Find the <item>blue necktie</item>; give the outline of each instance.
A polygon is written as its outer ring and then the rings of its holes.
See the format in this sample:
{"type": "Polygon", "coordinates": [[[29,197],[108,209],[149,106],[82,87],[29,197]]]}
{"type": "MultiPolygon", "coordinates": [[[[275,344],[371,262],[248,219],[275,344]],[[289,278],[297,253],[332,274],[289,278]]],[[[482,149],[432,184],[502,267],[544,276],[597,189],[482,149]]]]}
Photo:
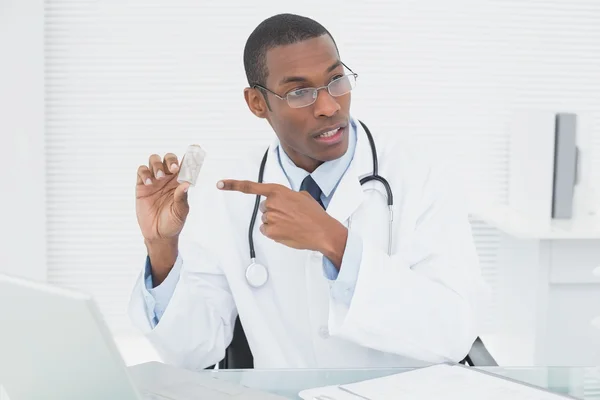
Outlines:
{"type": "Polygon", "coordinates": [[[303,181],[300,188],[300,191],[307,191],[325,210],[325,208],[321,200],[321,196],[322,192],[318,185],[309,174],[303,181]]]}

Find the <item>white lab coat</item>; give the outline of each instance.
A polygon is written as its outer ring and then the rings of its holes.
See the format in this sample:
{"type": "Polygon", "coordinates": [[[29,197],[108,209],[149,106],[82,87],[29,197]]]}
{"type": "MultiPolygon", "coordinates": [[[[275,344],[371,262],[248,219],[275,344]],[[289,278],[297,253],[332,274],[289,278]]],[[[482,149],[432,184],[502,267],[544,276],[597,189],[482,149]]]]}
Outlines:
{"type": "MultiPolygon", "coordinates": [[[[257,261],[268,267],[269,279],[264,287],[254,289],[246,283],[245,270],[249,263],[248,226],[256,196],[216,190],[216,182],[222,178],[256,180],[264,149],[244,161],[222,163],[208,158],[203,167],[198,185],[189,191],[190,214],[180,240],[181,274],[172,298],[159,323],[153,328],[148,318],[143,293],[143,273],[138,280],[131,297],[130,316],[154,346],[165,362],[189,369],[203,369],[221,360],[231,339],[235,319],[238,312],[254,358],[255,368],[307,368],[416,366],[447,361],[459,361],[467,354],[473,341],[480,334],[479,323],[487,297],[487,289],[481,276],[464,202],[451,181],[422,161],[422,155],[407,148],[393,135],[374,135],[379,157],[379,172],[390,182],[394,195],[393,256],[387,255],[388,219],[384,188],[373,181],[361,187],[358,179],[372,172],[371,149],[362,127],[358,124],[357,144],[354,159],[341,181],[326,212],[347,226],[351,216],[351,230],[362,236],[363,248],[356,288],[349,307],[330,296],[330,282],[324,277],[322,256],[319,252],[291,249],[260,234],[261,215],[259,211],[254,232],[257,261]]],[[[290,186],[278,163],[274,143],[270,149],[264,181],[290,186]]]]}

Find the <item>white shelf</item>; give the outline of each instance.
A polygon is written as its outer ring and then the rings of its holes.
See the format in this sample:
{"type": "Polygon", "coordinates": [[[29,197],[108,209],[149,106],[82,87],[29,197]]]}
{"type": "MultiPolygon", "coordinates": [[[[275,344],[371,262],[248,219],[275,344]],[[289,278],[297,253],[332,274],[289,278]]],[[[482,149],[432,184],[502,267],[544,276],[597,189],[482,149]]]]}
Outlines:
{"type": "Polygon", "coordinates": [[[566,220],[536,219],[528,217],[507,206],[498,205],[490,207],[480,208],[470,213],[473,217],[479,219],[496,228],[512,236],[522,239],[600,239],[600,218],[596,217],[591,217],[584,219],[574,220],[566,220]]]}

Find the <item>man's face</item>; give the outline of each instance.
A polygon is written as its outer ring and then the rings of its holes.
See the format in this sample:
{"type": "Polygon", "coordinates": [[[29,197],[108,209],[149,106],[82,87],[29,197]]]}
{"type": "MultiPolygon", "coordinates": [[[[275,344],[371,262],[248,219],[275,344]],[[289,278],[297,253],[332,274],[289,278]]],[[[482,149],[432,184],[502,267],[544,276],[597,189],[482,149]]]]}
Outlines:
{"type": "MultiPolygon", "coordinates": [[[[337,97],[332,97],[326,88],[319,91],[315,103],[301,108],[291,108],[286,101],[278,98],[270,93],[266,92],[271,110],[264,104],[262,116],[253,110],[255,114],[266,118],[276,133],[285,151],[299,167],[312,171],[323,162],[339,158],[347,151],[349,130],[349,111],[351,100],[350,93],[337,97]]],[[[331,81],[344,75],[345,71],[341,63],[333,40],[327,34],[319,37],[289,45],[276,47],[268,51],[266,56],[268,75],[265,87],[285,98],[289,92],[308,87],[316,88],[328,85],[331,81]]],[[[260,100],[264,103],[264,96],[257,90],[260,100]]],[[[259,98],[255,98],[253,102],[258,102],[259,98]]],[[[252,102],[248,102],[252,110],[252,102]]]]}

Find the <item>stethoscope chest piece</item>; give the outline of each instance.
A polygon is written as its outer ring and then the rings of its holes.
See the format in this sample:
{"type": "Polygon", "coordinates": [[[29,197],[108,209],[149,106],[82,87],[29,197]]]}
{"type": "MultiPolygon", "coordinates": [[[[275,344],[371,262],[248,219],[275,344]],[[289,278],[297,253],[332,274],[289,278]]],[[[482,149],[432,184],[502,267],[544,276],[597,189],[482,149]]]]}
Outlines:
{"type": "Polygon", "coordinates": [[[263,286],[267,282],[268,278],[268,273],[266,267],[260,264],[253,261],[246,269],[246,279],[249,285],[256,288],[263,286]]]}

